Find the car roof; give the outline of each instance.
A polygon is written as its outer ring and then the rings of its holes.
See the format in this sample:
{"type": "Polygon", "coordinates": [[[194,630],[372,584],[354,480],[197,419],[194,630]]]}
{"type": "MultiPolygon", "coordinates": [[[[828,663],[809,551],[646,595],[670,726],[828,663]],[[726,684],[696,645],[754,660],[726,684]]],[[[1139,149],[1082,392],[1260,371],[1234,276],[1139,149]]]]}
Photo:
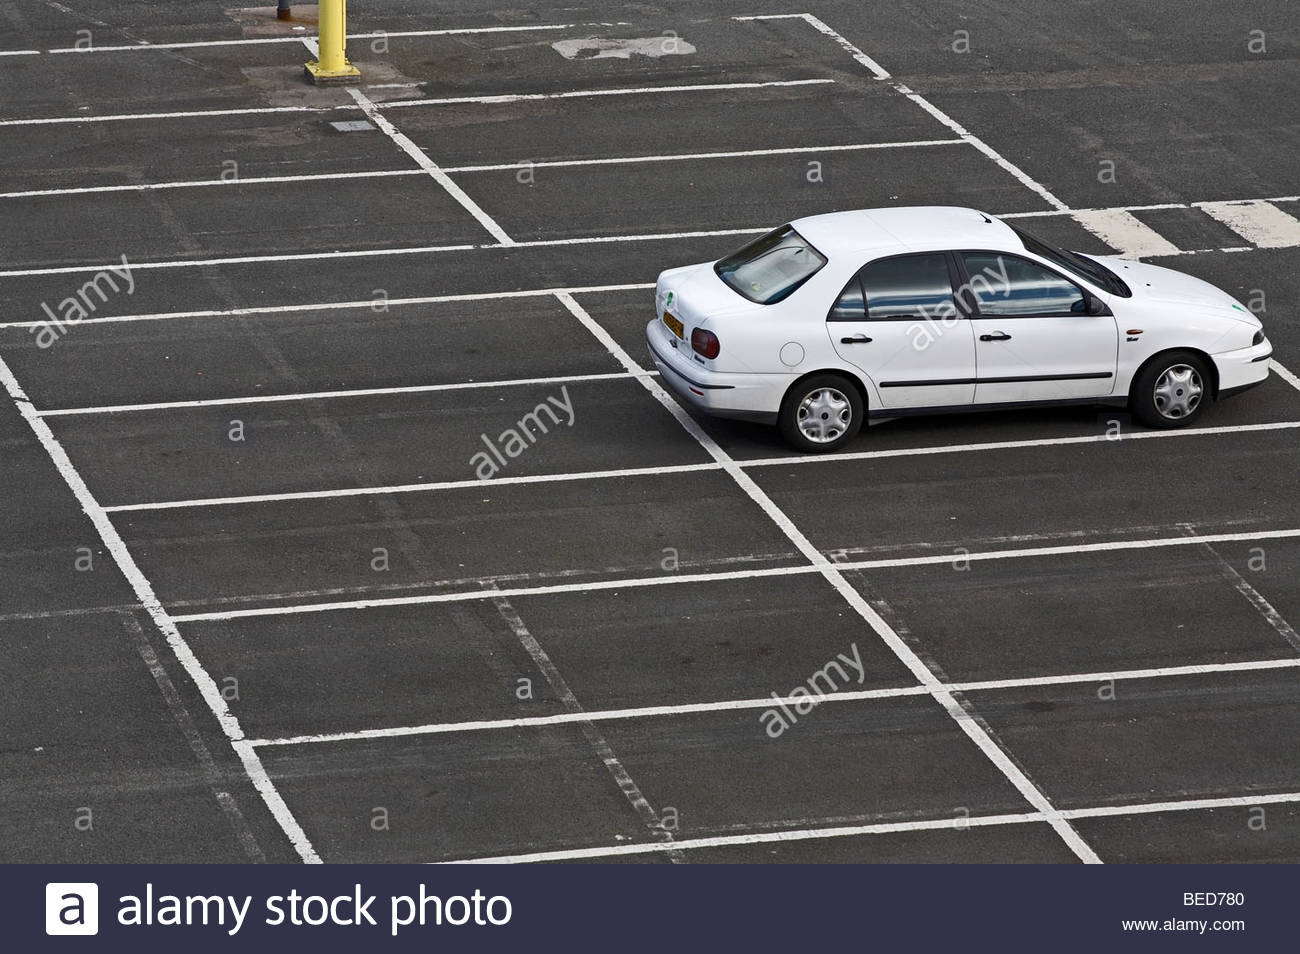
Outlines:
{"type": "Polygon", "coordinates": [[[1006,251],[1024,251],[1023,243],[1013,230],[1001,220],[974,209],[948,206],[915,206],[847,211],[810,216],[793,221],[791,225],[823,254],[871,250],[904,252],[972,248],[1006,251]]]}

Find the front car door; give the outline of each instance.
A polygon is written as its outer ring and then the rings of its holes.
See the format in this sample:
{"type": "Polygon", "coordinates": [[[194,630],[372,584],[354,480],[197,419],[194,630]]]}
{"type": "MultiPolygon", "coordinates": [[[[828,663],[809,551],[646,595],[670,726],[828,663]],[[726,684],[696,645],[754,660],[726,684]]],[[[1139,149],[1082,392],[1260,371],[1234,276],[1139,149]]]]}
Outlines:
{"type": "Polygon", "coordinates": [[[970,321],[975,338],[977,384],[974,400],[977,404],[1032,402],[1096,398],[1110,395],[1114,389],[1119,339],[1115,317],[1088,314],[1088,297],[1080,285],[1027,258],[1001,252],[967,251],[958,256],[964,269],[963,281],[976,310],[970,321]]]}
{"type": "Polygon", "coordinates": [[[945,252],[900,255],[879,259],[864,266],[848,284],[828,315],[827,328],[839,357],[861,369],[876,386],[883,408],[937,407],[971,405],[975,392],[975,348],[970,323],[957,307],[953,292],[956,265],[945,252]]]}

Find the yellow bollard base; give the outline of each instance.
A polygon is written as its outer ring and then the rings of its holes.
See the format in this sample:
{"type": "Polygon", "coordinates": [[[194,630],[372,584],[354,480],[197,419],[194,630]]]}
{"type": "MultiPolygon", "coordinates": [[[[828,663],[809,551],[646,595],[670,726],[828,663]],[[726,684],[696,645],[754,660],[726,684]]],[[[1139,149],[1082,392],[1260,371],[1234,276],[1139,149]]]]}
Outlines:
{"type": "Polygon", "coordinates": [[[307,76],[315,85],[349,85],[359,83],[361,74],[359,70],[344,58],[342,69],[330,70],[323,69],[318,61],[313,61],[306,63],[304,68],[307,76]]]}

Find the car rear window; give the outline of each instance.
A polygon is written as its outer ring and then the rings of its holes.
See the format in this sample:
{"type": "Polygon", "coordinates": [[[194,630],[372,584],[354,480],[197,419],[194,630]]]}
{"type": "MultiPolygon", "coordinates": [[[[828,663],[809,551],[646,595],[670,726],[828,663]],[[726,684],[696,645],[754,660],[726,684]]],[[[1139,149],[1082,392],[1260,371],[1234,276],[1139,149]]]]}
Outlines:
{"type": "Polygon", "coordinates": [[[773,304],[786,298],[827,263],[827,259],[790,225],[785,225],[753,241],[715,265],[715,273],[735,291],[751,301],[763,304],[773,304]]]}

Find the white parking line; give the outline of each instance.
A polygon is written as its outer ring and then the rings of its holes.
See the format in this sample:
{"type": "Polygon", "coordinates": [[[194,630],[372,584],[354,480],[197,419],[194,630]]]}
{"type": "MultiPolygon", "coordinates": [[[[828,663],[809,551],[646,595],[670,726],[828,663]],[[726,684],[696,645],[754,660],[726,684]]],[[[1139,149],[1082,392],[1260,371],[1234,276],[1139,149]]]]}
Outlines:
{"type": "Polygon", "coordinates": [[[1266,201],[1197,203],[1197,207],[1224,224],[1259,248],[1273,248],[1300,246],[1300,220],[1266,201]]]}
{"type": "MultiPolygon", "coordinates": [[[[744,834],[678,839],[672,847],[681,851],[909,832],[948,830],[1048,822],[1049,818],[1042,812],[984,815],[790,830],[753,832],[744,834]]],[[[1300,792],[1187,799],[1150,803],[1135,803],[1060,810],[1059,815],[1068,821],[1226,808],[1252,808],[1257,806],[1300,802],[1300,792]]],[[[446,864],[513,864],[589,860],[610,857],[657,853],[666,850],[662,844],[638,843],[461,859],[446,864]]]]}
{"type": "MultiPolygon", "coordinates": [[[[1113,437],[1104,435],[913,447],[830,455],[809,455],[739,460],[735,463],[741,469],[819,464],[889,458],[1089,444],[1115,444],[1133,440],[1205,436],[1298,429],[1300,422],[1276,423],[1136,432],[1113,437]]],[[[105,512],[123,512],[214,507],[313,499],[419,492],[433,492],[485,485],[477,479],[412,484],[332,489],[143,502],[105,506],[105,512]]],[[[495,477],[488,483],[552,483],[625,478],[637,476],[726,469],[717,461],[710,463],[541,474],[522,477],[495,477]]],[[[110,408],[36,412],[42,416],[87,413],[110,408]]],[[[642,371],[618,376],[639,380],[652,379],[658,375],[642,371]]],[[[349,396],[346,391],[336,396],[349,396]]],[[[272,400],[293,400],[278,397],[272,400]]]]}
{"type": "Polygon", "coordinates": [[[211,187],[229,187],[270,184],[395,177],[426,175],[422,169],[402,169],[395,170],[358,171],[294,175],[250,177],[231,179],[178,180],[152,183],[119,184],[15,191],[0,194],[0,199],[14,199],[107,193],[136,192],[211,187]]]}
{"type": "Polygon", "coordinates": [[[643,87],[572,90],[552,93],[519,93],[393,100],[384,102],[381,108],[386,109],[431,106],[480,104],[484,105],[505,104],[517,102],[681,93],[760,89],[834,84],[836,80],[828,78],[807,78],[809,79],[774,81],[755,81],[647,86],[643,87]]]}
{"type": "Polygon", "coordinates": [[[216,507],[309,500],[333,499],[362,496],[387,496],[395,494],[420,493],[471,488],[485,488],[498,485],[518,485],[589,480],[595,477],[619,479],[667,474],[688,473],[718,469],[714,464],[705,462],[696,464],[663,465],[602,471],[597,474],[583,473],[560,475],[527,475],[496,477],[486,481],[477,478],[379,487],[340,488],[327,491],[305,491],[153,502],[109,506],[102,508],[109,513],[133,512],[216,507]]]}
{"type": "MultiPolygon", "coordinates": [[[[226,265],[276,263],[284,262],[409,255],[473,250],[501,246],[468,244],[410,247],[379,250],[372,249],[334,250],[326,252],[295,253],[268,255],[236,256],[206,259],[132,262],[130,266],[131,271],[183,268],[206,267],[226,265]]],[[[29,277],[48,275],[94,273],[113,267],[106,264],[92,265],[62,266],[47,268],[0,271],[0,278],[29,277]]]]}
{"type": "Polygon", "coordinates": [[[148,614],[208,706],[239,758],[250,781],[303,861],[313,864],[320,861],[310,841],[274,786],[254,748],[247,743],[245,734],[216,683],[194,654],[134,560],[121,536],[91,493],[47,423],[35,414],[29,399],[6,363],[0,358],[0,381],[81,507],[96,529],[105,548],[131,587],[139,603],[148,614]]]}
{"type": "Polygon", "coordinates": [[[37,411],[38,416],[45,417],[116,414],[175,409],[187,409],[248,404],[275,403],[427,393],[446,391],[559,384],[628,379],[633,376],[625,372],[611,372],[590,374],[463,382],[442,384],[368,388],[298,393],[173,401],[149,403],[53,409],[37,411]]]}
{"type": "MultiPolygon", "coordinates": [[[[305,314],[319,311],[372,309],[377,305],[374,299],[283,305],[259,306],[225,309],[210,309],[157,313],[114,315],[98,317],[92,316],[80,320],[77,325],[201,318],[216,318],[305,314]]],[[[506,300],[522,298],[553,298],[558,291],[567,291],[572,294],[587,294],[647,290],[655,288],[654,283],[633,283],[563,288],[549,288],[494,292],[424,296],[386,299],[382,303],[389,308],[417,305],[506,300]]],[[[42,327],[46,321],[27,321],[0,322],[0,329],[42,327]]]]}
{"type": "Polygon", "coordinates": [[[1121,254],[1131,258],[1145,256],[1178,254],[1180,250],[1153,229],[1135,217],[1130,211],[1117,209],[1109,210],[1081,210],[1073,213],[1073,218],[1121,254]]]}
{"type": "Polygon", "coordinates": [[[664,162],[682,162],[721,159],[752,158],[772,156],[918,148],[964,144],[962,139],[950,139],[881,142],[822,146],[805,146],[762,149],[671,154],[531,162],[527,161],[488,165],[473,165],[447,168],[447,172],[470,173],[532,169],[641,164],[664,162]]]}
{"type": "MultiPolygon", "coordinates": [[[[524,93],[389,101],[375,105],[377,109],[389,109],[398,107],[509,103],[526,101],[737,90],[834,84],[834,79],[811,78],[798,80],[714,83],[580,90],[551,93],[524,93]]],[[[358,109],[352,103],[330,106],[292,106],[252,107],[143,113],[0,119],[0,127],[94,123],[118,121],[199,118],[276,113],[311,113],[358,109]]],[[[303,42],[306,38],[295,37],[293,42],[303,42]]]]}
{"type": "MultiPolygon", "coordinates": [[[[510,248],[535,248],[664,241],[679,241],[684,239],[755,235],[769,231],[768,227],[582,237],[521,241],[508,246],[498,242],[490,243],[405,247],[382,249],[358,249],[270,255],[238,256],[209,259],[131,262],[131,271],[219,266],[237,264],[255,264],[297,261],[396,256],[510,248]]],[[[0,278],[92,273],[122,265],[119,261],[106,264],[49,267],[0,271],[0,278]]]]}
{"type": "Polygon", "coordinates": [[[216,117],[284,113],[318,113],[342,110],[356,110],[350,103],[333,106],[286,106],[254,107],[145,113],[47,117],[23,119],[0,119],[0,127],[70,124],[86,124],[121,121],[216,117]]]}
{"type": "MultiPolygon", "coordinates": [[[[888,822],[860,825],[759,832],[731,835],[677,839],[672,847],[684,851],[846,837],[940,830],[959,831],[971,828],[1047,822],[1046,816],[1038,811],[1024,813],[888,822]]],[[[664,845],[652,843],[634,843],[495,856],[467,858],[441,863],[448,864],[523,864],[585,860],[658,853],[666,850],[664,845]]]]}
{"type": "MultiPolygon", "coordinates": [[[[268,747],[336,743],[457,733],[556,726],[584,720],[593,722],[633,720],[707,713],[765,709],[777,705],[795,705],[807,696],[783,697],[770,694],[761,697],[607,710],[587,710],[578,714],[564,713],[542,716],[364,729],[355,731],[297,735],[249,740],[252,746],[268,747]]],[[[1277,659],[1050,675],[1004,679],[941,683],[942,692],[967,693],[1012,689],[1184,677],[1300,668],[1300,656],[1277,659]]],[[[848,703],[930,695],[934,688],[923,685],[904,686],[826,693],[815,699],[816,704],[848,703]]]]}
{"type": "Polygon", "coordinates": [[[501,246],[510,247],[517,243],[419,147],[381,114],[373,101],[355,87],[349,87],[348,92],[375,126],[382,131],[409,156],[490,234],[501,246]]]}
{"type": "MultiPolygon", "coordinates": [[[[371,597],[366,599],[232,609],[188,614],[172,614],[175,622],[192,622],[358,610],[383,607],[476,601],[502,596],[509,598],[604,591],[657,586],[669,586],[820,573],[829,562],[823,557],[819,563],[730,571],[664,575],[651,577],[606,579],[583,582],[426,594],[396,597],[371,597]]],[[[834,564],[838,571],[866,570],[952,564],[959,556],[963,563],[1169,547],[1192,546],[1202,543],[1247,542],[1300,537],[1300,529],[1287,529],[1205,534],[1147,539],[1129,539],[1092,543],[968,552],[841,562],[834,564]]]]}

